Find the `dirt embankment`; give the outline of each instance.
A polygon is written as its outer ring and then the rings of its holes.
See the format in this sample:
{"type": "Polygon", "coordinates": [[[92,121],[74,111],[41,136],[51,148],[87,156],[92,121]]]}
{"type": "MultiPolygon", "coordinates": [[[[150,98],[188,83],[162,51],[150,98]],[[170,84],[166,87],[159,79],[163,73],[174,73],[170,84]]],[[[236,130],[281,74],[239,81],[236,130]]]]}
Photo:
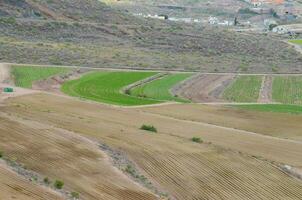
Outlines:
{"type": "Polygon", "coordinates": [[[57,75],[51,77],[47,79],[34,82],[32,87],[34,90],[38,90],[42,91],[51,92],[59,94],[63,94],[62,93],[60,90],[61,85],[65,82],[69,80],[72,80],[80,78],[83,74],[88,72],[92,70],[89,69],[81,68],[76,68],[74,69],[68,73],[57,75]]]}
{"type": "Polygon", "coordinates": [[[7,64],[4,64],[0,63],[0,85],[1,83],[4,84],[4,83],[7,84],[11,83],[10,68],[11,67],[7,64]]]}
{"type": "Polygon", "coordinates": [[[224,100],[220,97],[226,87],[234,80],[235,76],[236,75],[219,75],[215,74],[209,75],[203,74],[199,74],[195,76],[194,76],[190,79],[186,81],[174,88],[173,88],[172,92],[177,95],[187,99],[189,99],[193,102],[201,103],[208,102],[221,102],[224,100]]]}

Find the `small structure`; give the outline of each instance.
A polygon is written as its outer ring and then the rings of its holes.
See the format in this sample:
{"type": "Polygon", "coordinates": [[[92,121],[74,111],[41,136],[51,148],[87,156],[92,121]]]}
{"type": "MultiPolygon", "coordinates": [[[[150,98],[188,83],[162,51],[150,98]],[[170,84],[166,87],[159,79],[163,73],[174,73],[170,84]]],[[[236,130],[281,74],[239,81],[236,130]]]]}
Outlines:
{"type": "Polygon", "coordinates": [[[13,88],[8,87],[4,87],[6,88],[3,88],[3,92],[7,93],[11,93],[14,92],[13,88]]]}

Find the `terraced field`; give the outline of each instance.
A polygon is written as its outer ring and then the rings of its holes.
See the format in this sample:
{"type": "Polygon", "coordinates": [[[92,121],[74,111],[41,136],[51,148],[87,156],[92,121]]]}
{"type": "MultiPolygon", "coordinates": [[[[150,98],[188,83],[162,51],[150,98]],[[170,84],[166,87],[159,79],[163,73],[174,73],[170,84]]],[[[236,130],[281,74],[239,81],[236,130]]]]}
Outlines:
{"type": "Polygon", "coordinates": [[[286,77],[275,77],[273,81],[273,91],[272,96],[274,101],[286,104],[302,104],[302,77],[294,76],[290,76],[286,77]]]}
{"type": "Polygon", "coordinates": [[[47,67],[43,67],[25,66],[12,66],[12,68],[11,72],[16,86],[26,88],[32,88],[32,86],[33,82],[45,79],[54,75],[66,73],[70,70],[66,68],[47,67]]]}
{"type": "Polygon", "coordinates": [[[158,100],[169,101],[187,102],[189,101],[172,95],[170,91],[172,87],[193,75],[191,74],[171,74],[159,79],[155,80],[151,82],[135,88],[131,91],[131,95],[137,96],[139,97],[150,98],[158,100]]]}
{"type": "Polygon", "coordinates": [[[122,89],[127,86],[136,82],[144,79],[156,74],[152,72],[95,72],[83,76],[80,79],[69,81],[63,84],[62,89],[63,92],[69,95],[83,98],[99,102],[107,103],[111,104],[131,106],[134,105],[142,105],[158,103],[159,101],[154,100],[135,97],[127,95],[122,93],[122,89]]]}
{"type": "MultiPolygon", "coordinates": [[[[171,117],[161,112],[166,112],[174,106],[188,107],[193,105],[184,104],[150,108],[117,108],[104,105],[90,104],[72,99],[43,94],[43,95],[26,96],[8,100],[6,106],[0,109],[10,116],[22,116],[28,120],[35,121],[48,125],[44,128],[51,127],[58,127],[69,130],[88,138],[105,143],[113,148],[126,153],[138,166],[149,180],[157,185],[171,197],[178,200],[189,199],[293,199],[301,200],[302,196],[302,182],[291,177],[265,160],[286,164],[296,167],[302,166],[301,155],[302,144],[289,140],[283,140],[256,134],[249,134],[243,131],[216,126],[194,120],[194,122],[187,119],[179,119],[175,116],[171,117]],[[158,134],[151,134],[138,128],[143,124],[153,124],[158,130],[158,134]],[[193,143],[190,139],[195,136],[200,137],[206,142],[201,144],[193,143]],[[156,115],[154,108],[158,111],[156,115]]],[[[193,116],[203,117],[207,119],[213,119],[210,115],[194,108],[193,116]]],[[[187,115],[192,116],[186,109],[173,109],[184,117],[187,115]]],[[[232,113],[218,115],[223,122],[227,115],[232,113]]],[[[76,183],[79,176],[75,176],[71,179],[76,183]]],[[[234,123],[240,124],[240,116],[234,123]]],[[[101,190],[101,185],[97,190],[101,190]]],[[[241,117],[246,116],[242,113],[241,117]]]]}
{"type": "Polygon", "coordinates": [[[223,96],[226,100],[234,102],[257,102],[259,95],[260,87],[261,89],[262,77],[260,76],[240,76],[224,91],[223,96]]]}

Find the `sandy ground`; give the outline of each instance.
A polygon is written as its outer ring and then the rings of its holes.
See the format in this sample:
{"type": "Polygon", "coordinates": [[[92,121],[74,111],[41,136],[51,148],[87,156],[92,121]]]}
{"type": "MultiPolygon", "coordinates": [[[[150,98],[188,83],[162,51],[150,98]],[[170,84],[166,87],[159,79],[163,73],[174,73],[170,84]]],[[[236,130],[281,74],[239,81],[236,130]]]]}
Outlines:
{"type": "MultiPolygon", "coordinates": [[[[250,199],[294,199],[300,200],[302,196],[302,182],[289,176],[271,164],[271,162],[287,164],[294,167],[302,166],[302,143],[297,141],[276,138],[247,131],[238,130],[234,128],[226,127],[222,124],[213,126],[210,123],[187,119],[180,119],[175,116],[168,116],[162,113],[156,113],[150,108],[129,109],[89,103],[69,98],[43,94],[34,94],[7,100],[7,106],[1,107],[1,111],[11,116],[21,116],[27,120],[45,124],[50,127],[57,127],[68,130],[80,135],[97,141],[101,141],[114,148],[125,152],[136,164],[146,177],[177,200],[190,199],[250,199]],[[158,134],[153,134],[139,129],[142,124],[153,124],[158,130],[158,134]],[[206,142],[200,145],[190,141],[191,137],[200,137],[206,142]]],[[[43,162],[42,158],[49,155],[33,154],[36,164],[41,162],[41,169],[48,168],[55,164],[55,162],[43,162]]],[[[64,178],[70,187],[79,182],[76,177],[69,179],[67,171],[63,170],[64,178]]],[[[21,140],[14,140],[16,136],[8,134],[5,142],[12,141],[19,147],[21,140]]],[[[193,113],[212,119],[212,114],[195,109],[193,113]]],[[[221,120],[232,112],[226,111],[220,114],[221,120]]],[[[71,154],[64,159],[73,161],[75,156],[71,154]]],[[[186,114],[186,109],[177,109],[177,112],[186,114]]],[[[31,165],[31,161],[24,156],[23,161],[31,165]]],[[[48,142],[49,138],[40,138],[36,140],[48,142]]],[[[156,108],[164,111],[168,109],[161,106],[156,108]]],[[[46,172],[58,173],[50,168],[46,172]]],[[[25,151],[20,149],[16,155],[21,154],[25,151]]],[[[77,166],[77,158],[71,166],[77,166]]],[[[104,192],[104,188],[98,187],[97,191],[99,190],[104,192]]],[[[59,152],[55,150],[47,149],[47,152],[52,151],[59,152]]],[[[88,190],[84,185],[82,190],[88,190]]],[[[65,146],[70,148],[70,144],[65,146]]],[[[55,149],[59,148],[51,145],[55,149]]]]}
{"type": "Polygon", "coordinates": [[[258,103],[272,103],[272,91],[273,81],[273,77],[268,75],[269,76],[263,76],[262,84],[260,89],[259,94],[258,103]]]}
{"type": "Polygon", "coordinates": [[[235,76],[233,75],[209,75],[199,74],[186,81],[172,89],[172,92],[177,95],[184,98],[189,99],[193,102],[198,102],[196,103],[205,102],[221,102],[223,101],[221,97],[221,95],[226,87],[231,83],[235,76]]]}

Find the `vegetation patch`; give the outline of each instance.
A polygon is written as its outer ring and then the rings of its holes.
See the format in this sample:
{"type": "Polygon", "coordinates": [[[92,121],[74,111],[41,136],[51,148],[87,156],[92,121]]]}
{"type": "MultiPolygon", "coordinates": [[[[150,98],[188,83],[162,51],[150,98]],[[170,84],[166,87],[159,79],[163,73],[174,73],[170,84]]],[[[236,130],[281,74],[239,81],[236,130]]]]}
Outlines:
{"type": "Polygon", "coordinates": [[[234,83],[232,84],[224,91],[223,96],[226,100],[234,102],[256,102],[259,96],[259,92],[261,87],[262,81],[262,77],[260,76],[241,76],[236,79],[234,83]]]}
{"type": "Polygon", "coordinates": [[[54,187],[57,189],[59,189],[59,190],[63,188],[64,184],[64,182],[60,180],[56,180],[54,183],[54,187]]]}
{"type": "Polygon", "coordinates": [[[278,77],[274,78],[273,83],[273,88],[272,97],[274,101],[286,104],[302,104],[302,77],[298,76],[288,76],[286,77],[278,77]]]}
{"type": "Polygon", "coordinates": [[[157,130],[153,125],[144,125],[146,124],[142,125],[140,129],[143,130],[150,131],[151,132],[155,132],[156,134],[157,130]]]}
{"type": "Polygon", "coordinates": [[[298,114],[302,114],[302,106],[294,105],[276,104],[255,104],[253,105],[236,105],[235,107],[243,109],[253,110],[257,111],[270,112],[285,113],[298,114]]]}
{"type": "Polygon", "coordinates": [[[144,99],[127,95],[121,92],[123,88],[135,82],[139,81],[156,74],[157,73],[151,72],[95,72],[83,76],[80,79],[69,81],[63,84],[62,88],[61,88],[63,92],[69,95],[83,98],[95,101],[100,102],[118,105],[132,106],[133,105],[142,105],[158,103],[159,101],[147,99],[144,99]]]}
{"type": "Polygon", "coordinates": [[[0,152],[0,158],[4,157],[3,156],[3,152],[1,150],[0,152]]]}
{"type": "Polygon", "coordinates": [[[193,137],[191,140],[196,143],[203,143],[203,140],[199,137],[193,137]]]}
{"type": "Polygon", "coordinates": [[[172,74],[167,76],[160,79],[155,80],[151,82],[135,88],[130,92],[131,94],[132,95],[140,97],[156,99],[156,100],[173,101],[184,102],[188,102],[188,100],[185,100],[172,95],[170,91],[170,89],[178,83],[184,80],[192,75],[191,73],[189,74],[172,74]]]}
{"type": "Polygon", "coordinates": [[[302,45],[302,39],[297,39],[295,40],[290,40],[288,41],[294,44],[302,45]]]}
{"type": "Polygon", "coordinates": [[[66,68],[56,67],[45,67],[27,66],[13,66],[12,69],[12,73],[15,83],[16,86],[26,88],[32,88],[32,86],[33,82],[41,80],[46,79],[52,76],[65,73],[69,71],[70,70],[66,68]]]}

